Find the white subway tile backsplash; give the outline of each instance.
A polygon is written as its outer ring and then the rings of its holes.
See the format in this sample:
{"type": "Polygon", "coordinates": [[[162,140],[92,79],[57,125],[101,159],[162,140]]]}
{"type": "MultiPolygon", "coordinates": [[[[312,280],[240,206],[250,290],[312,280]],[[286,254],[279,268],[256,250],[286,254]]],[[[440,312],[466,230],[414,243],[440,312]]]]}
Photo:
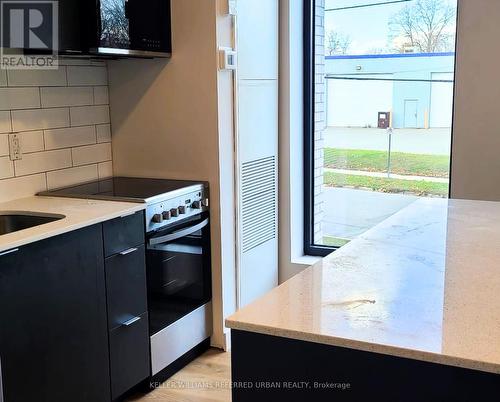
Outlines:
{"type": "Polygon", "coordinates": [[[108,162],[98,163],[98,171],[99,179],[103,179],[108,178],[113,176],[113,166],[111,161],[108,162]]]}
{"type": "Polygon", "coordinates": [[[45,136],[45,145],[47,150],[66,148],[92,144],[96,144],[96,131],[95,126],[83,126],[81,127],[76,127],[50,130],[46,130],[44,134],[45,136]]]}
{"type": "Polygon", "coordinates": [[[76,184],[88,182],[96,180],[99,178],[98,173],[98,165],[89,165],[87,166],[83,166],[49,172],[47,174],[47,185],[49,190],[68,186],[76,184]]]}
{"type": "Polygon", "coordinates": [[[63,57],[59,59],[59,65],[62,66],[66,66],[85,65],[90,65],[91,63],[90,59],[86,58],[67,58],[63,57]]]}
{"type": "Polygon", "coordinates": [[[30,70],[7,71],[0,69],[0,202],[33,195],[50,187],[51,189],[112,176],[111,132],[109,110],[109,97],[107,83],[107,67],[105,62],[86,59],[70,59],[62,58],[60,62],[60,68],[54,71],[30,70]],[[20,138],[22,159],[15,161],[10,161],[9,136],[10,132],[17,132],[20,138]]]}
{"type": "Polygon", "coordinates": [[[67,66],[68,86],[81,86],[90,85],[88,86],[106,85],[108,84],[107,79],[107,68],[104,66],[67,66]]]}
{"type": "Polygon", "coordinates": [[[0,69],[0,87],[8,86],[7,85],[7,77],[6,70],[2,69],[0,69]]]}
{"type": "Polygon", "coordinates": [[[23,155],[23,159],[15,161],[15,166],[16,176],[20,176],[67,168],[72,166],[71,151],[70,149],[47,151],[23,155]]]}
{"type": "Polygon", "coordinates": [[[94,87],[94,103],[97,105],[109,104],[109,100],[108,87],[106,86],[101,86],[97,87],[94,87]]]}
{"type": "Polygon", "coordinates": [[[9,147],[8,134],[0,134],[0,156],[10,155],[9,154],[9,147]]]}
{"type": "Polygon", "coordinates": [[[109,143],[103,143],[105,144],[100,144],[80,147],[72,149],[73,161],[74,166],[97,163],[102,162],[111,161],[112,157],[111,144],[109,143]]]}
{"type": "Polygon", "coordinates": [[[25,197],[31,196],[39,192],[47,190],[46,183],[46,175],[44,174],[31,175],[33,176],[17,177],[0,181],[0,202],[3,202],[25,197]]]}
{"type": "Polygon", "coordinates": [[[41,99],[42,107],[52,107],[75,106],[93,105],[93,92],[92,88],[88,87],[45,87],[40,89],[41,93],[41,99]]]}
{"type": "Polygon", "coordinates": [[[109,107],[108,105],[104,105],[100,106],[91,106],[73,107],[70,109],[71,121],[71,125],[74,126],[88,125],[105,124],[110,122],[109,107]]]}
{"type": "Polygon", "coordinates": [[[90,62],[90,64],[94,66],[98,66],[105,67],[106,65],[106,61],[102,60],[95,59],[91,59],[90,62]]]}
{"type": "Polygon", "coordinates": [[[43,109],[21,110],[12,111],[12,117],[13,131],[24,131],[45,129],[67,127],[70,125],[69,116],[69,110],[66,108],[54,108],[52,109],[43,109]]]}
{"type": "Polygon", "coordinates": [[[112,138],[111,137],[111,128],[110,124],[105,124],[103,125],[98,125],[96,126],[97,134],[97,141],[98,143],[111,142],[112,138]]]}
{"type": "Polygon", "coordinates": [[[0,110],[27,109],[40,107],[40,93],[39,88],[34,88],[31,87],[27,88],[0,88],[0,110]]]}
{"type": "Polygon", "coordinates": [[[10,112],[8,111],[0,111],[0,133],[6,133],[11,132],[11,119],[10,112]]]}
{"type": "Polygon", "coordinates": [[[39,152],[44,150],[44,144],[43,131],[35,131],[23,132],[19,134],[21,142],[21,147],[22,153],[28,153],[39,152]]]}
{"type": "Polygon", "coordinates": [[[62,66],[55,70],[7,70],[8,82],[8,86],[12,87],[15,86],[33,86],[37,87],[42,86],[66,86],[67,83],[66,78],[66,67],[62,66]]]}
{"type": "Polygon", "coordinates": [[[7,156],[5,157],[0,157],[0,179],[4,179],[9,178],[14,176],[14,169],[13,162],[9,159],[11,158],[7,156]]]}

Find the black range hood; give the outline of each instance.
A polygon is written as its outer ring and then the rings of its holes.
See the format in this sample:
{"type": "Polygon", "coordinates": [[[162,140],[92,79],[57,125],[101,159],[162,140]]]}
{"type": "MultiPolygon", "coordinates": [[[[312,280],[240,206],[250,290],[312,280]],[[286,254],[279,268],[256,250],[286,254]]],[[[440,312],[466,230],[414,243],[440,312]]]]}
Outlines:
{"type": "MultiPolygon", "coordinates": [[[[58,31],[58,54],[63,55],[99,57],[107,58],[136,57],[148,58],[157,57],[170,57],[172,52],[171,33],[171,0],[59,0],[56,15],[58,31]]],[[[20,49],[27,54],[47,53],[47,50],[33,49],[20,49]]],[[[43,0],[31,0],[32,4],[38,2],[43,3],[43,0]]]]}

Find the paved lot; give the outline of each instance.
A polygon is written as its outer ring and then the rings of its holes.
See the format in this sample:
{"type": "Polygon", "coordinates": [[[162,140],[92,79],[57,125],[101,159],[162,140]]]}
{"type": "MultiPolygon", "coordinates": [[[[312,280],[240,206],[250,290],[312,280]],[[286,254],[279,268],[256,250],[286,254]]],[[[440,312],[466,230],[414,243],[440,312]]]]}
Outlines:
{"type": "MultiPolygon", "coordinates": [[[[422,154],[449,155],[451,148],[451,129],[394,129],[392,137],[392,151],[422,154]]],[[[325,147],[345,149],[354,149],[375,150],[388,151],[388,137],[387,130],[382,129],[364,128],[355,128],[329,127],[324,131],[325,147]]]]}
{"type": "Polygon", "coordinates": [[[325,214],[323,222],[323,231],[325,236],[339,237],[349,239],[353,239],[418,199],[418,197],[405,195],[380,193],[376,192],[351,189],[337,188],[325,188],[324,193],[324,203],[325,214]]]}

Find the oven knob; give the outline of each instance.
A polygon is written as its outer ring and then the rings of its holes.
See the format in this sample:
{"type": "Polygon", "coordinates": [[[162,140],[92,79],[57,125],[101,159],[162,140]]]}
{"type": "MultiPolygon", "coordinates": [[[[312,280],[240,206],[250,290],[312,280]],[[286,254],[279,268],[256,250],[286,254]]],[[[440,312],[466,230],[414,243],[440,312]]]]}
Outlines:
{"type": "Polygon", "coordinates": [[[202,205],[201,201],[194,201],[192,204],[192,208],[195,209],[201,209],[202,205]]]}
{"type": "Polygon", "coordinates": [[[156,223],[161,223],[163,222],[163,218],[161,214],[155,214],[152,219],[153,222],[156,223]]]}
{"type": "Polygon", "coordinates": [[[186,214],[186,207],[184,206],[179,206],[179,213],[182,214],[186,214]]]}
{"type": "Polygon", "coordinates": [[[209,206],[209,200],[210,199],[206,198],[200,202],[203,204],[201,205],[208,208],[209,206]]]}
{"type": "Polygon", "coordinates": [[[171,212],[169,211],[164,211],[162,214],[162,218],[165,220],[170,220],[172,216],[171,212]]]}
{"type": "Polygon", "coordinates": [[[179,210],[176,208],[174,208],[170,210],[171,216],[174,217],[178,217],[179,215],[179,210]]]}

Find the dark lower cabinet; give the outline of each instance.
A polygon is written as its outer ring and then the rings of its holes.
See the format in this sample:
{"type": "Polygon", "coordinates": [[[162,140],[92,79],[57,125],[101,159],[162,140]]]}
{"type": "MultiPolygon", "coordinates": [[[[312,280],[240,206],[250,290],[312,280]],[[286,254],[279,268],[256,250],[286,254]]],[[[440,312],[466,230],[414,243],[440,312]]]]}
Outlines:
{"type": "Polygon", "coordinates": [[[0,353],[4,402],[25,402],[29,401],[46,402],[98,402],[110,400],[109,359],[102,226],[97,225],[21,247],[17,252],[0,256],[0,353]]]}
{"type": "Polygon", "coordinates": [[[105,256],[108,257],[133,247],[139,244],[145,244],[144,217],[144,212],[139,212],[132,215],[126,216],[108,221],[103,223],[104,247],[105,256]]]}
{"type": "Polygon", "coordinates": [[[123,325],[124,323],[142,315],[147,309],[146,271],[145,262],[145,248],[143,244],[126,250],[120,254],[110,257],[105,260],[108,313],[108,321],[109,329],[112,330],[123,325]]]}
{"type": "Polygon", "coordinates": [[[232,351],[231,355],[232,385],[232,402],[239,402],[302,402],[306,401],[323,402],[357,402],[372,401],[395,402],[498,402],[500,393],[500,376],[496,374],[406,358],[287,338],[237,330],[231,330],[232,351]]]}
{"type": "Polygon", "coordinates": [[[123,325],[110,332],[110,359],[112,399],[116,399],[149,376],[150,372],[149,346],[148,325],[148,314],[144,313],[128,325],[123,325]]]}
{"type": "Polygon", "coordinates": [[[150,364],[149,327],[147,309],[146,273],[145,260],[145,245],[139,245],[121,251],[105,260],[107,295],[108,317],[108,324],[110,331],[110,337],[109,341],[110,351],[111,385],[113,401],[134,386],[149,377],[151,371],[150,364]]]}
{"type": "Polygon", "coordinates": [[[135,214],[31,244],[18,249],[0,253],[0,402],[108,402],[118,398],[150,375],[149,324],[148,320],[144,236],[144,213],[140,212],[135,214]]]}

